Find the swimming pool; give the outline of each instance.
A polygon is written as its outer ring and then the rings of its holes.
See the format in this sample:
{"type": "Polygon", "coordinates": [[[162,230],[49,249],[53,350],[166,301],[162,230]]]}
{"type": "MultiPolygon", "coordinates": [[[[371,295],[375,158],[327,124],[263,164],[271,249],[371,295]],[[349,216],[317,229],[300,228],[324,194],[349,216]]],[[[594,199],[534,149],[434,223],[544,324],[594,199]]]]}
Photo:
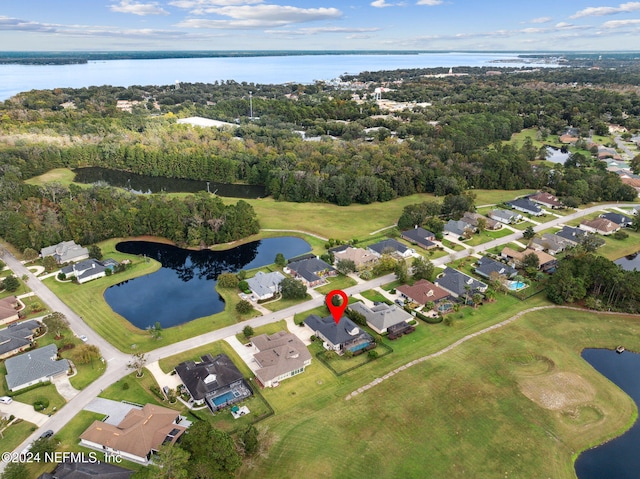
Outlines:
{"type": "Polygon", "coordinates": [[[215,398],[213,398],[213,402],[216,406],[220,406],[223,405],[228,402],[234,400],[237,396],[231,391],[228,392],[215,398]]]}
{"type": "Polygon", "coordinates": [[[527,284],[521,281],[509,281],[507,284],[507,288],[512,291],[517,291],[523,289],[527,287],[527,284]]]}
{"type": "Polygon", "coordinates": [[[437,307],[438,311],[444,314],[445,313],[447,313],[454,309],[454,307],[452,303],[443,303],[437,307]]]}

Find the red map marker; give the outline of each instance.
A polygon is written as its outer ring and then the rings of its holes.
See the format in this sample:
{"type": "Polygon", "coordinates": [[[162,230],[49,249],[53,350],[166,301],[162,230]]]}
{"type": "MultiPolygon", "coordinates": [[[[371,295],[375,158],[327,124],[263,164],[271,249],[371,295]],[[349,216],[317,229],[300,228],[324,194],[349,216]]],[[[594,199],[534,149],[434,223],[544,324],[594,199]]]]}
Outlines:
{"type": "Polygon", "coordinates": [[[341,290],[333,290],[327,294],[325,301],[333,317],[336,324],[338,324],[341,318],[344,311],[348,305],[348,299],[346,293],[341,290]],[[337,306],[332,303],[332,299],[335,295],[342,297],[342,305],[337,306]]]}

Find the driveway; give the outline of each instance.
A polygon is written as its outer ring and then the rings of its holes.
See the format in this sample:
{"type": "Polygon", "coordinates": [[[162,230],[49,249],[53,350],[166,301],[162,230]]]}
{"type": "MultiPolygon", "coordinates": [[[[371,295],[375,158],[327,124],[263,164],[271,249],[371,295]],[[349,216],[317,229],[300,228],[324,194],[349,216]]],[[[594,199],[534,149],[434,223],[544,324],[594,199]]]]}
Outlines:
{"type": "Polygon", "coordinates": [[[87,405],[84,410],[101,414],[108,416],[104,421],[105,423],[113,425],[118,425],[132,409],[141,409],[141,407],[126,403],[102,398],[96,398],[87,405]]]}
{"type": "Polygon", "coordinates": [[[177,374],[172,375],[163,372],[159,366],[158,360],[153,362],[148,364],[147,363],[146,367],[153,375],[161,389],[165,386],[175,390],[182,382],[177,374]]]}
{"type": "Polygon", "coordinates": [[[235,335],[234,336],[230,336],[224,339],[236,352],[252,371],[255,373],[255,370],[258,369],[258,364],[254,361],[253,355],[259,351],[252,345],[248,347],[244,345],[239,341],[235,335]]]}
{"type": "Polygon", "coordinates": [[[55,385],[58,392],[67,402],[77,395],[80,392],[72,386],[67,375],[63,375],[54,378],[52,382],[55,385]]]}
{"type": "Polygon", "coordinates": [[[286,318],[286,323],[289,331],[300,339],[306,346],[310,345],[312,341],[310,339],[313,334],[309,328],[295,324],[293,317],[286,318]]]}
{"type": "Polygon", "coordinates": [[[35,411],[32,405],[19,402],[15,400],[10,404],[0,404],[0,413],[6,416],[13,415],[24,420],[35,424],[39,427],[43,425],[49,418],[47,415],[35,411]]]}

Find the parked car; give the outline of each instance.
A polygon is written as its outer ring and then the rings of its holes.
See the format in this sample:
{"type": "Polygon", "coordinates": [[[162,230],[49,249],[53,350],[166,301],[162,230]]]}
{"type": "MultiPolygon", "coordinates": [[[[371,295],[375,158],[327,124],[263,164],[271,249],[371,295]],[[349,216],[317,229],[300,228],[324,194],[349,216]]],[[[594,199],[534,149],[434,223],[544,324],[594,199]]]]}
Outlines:
{"type": "Polygon", "coordinates": [[[82,335],[78,337],[84,342],[87,342],[88,340],[87,336],[86,335],[82,335]]]}
{"type": "Polygon", "coordinates": [[[3,396],[1,397],[0,398],[0,403],[3,404],[8,404],[12,403],[13,399],[11,397],[7,396],[3,396]]]}
{"type": "Polygon", "coordinates": [[[41,434],[40,437],[42,439],[48,438],[52,436],[53,436],[54,433],[53,430],[47,430],[41,434]]]}

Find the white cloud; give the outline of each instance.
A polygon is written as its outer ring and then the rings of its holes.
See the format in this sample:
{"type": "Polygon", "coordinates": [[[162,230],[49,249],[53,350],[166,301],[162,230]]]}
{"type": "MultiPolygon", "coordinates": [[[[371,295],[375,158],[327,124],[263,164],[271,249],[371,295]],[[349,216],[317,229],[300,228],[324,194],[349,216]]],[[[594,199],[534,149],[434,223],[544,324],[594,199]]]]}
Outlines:
{"type": "Polygon", "coordinates": [[[611,15],[621,13],[627,13],[635,11],[640,10],[640,2],[628,2],[619,5],[618,7],[612,7],[608,6],[600,7],[588,7],[575,13],[571,18],[578,18],[590,16],[600,16],[611,15]]]}
{"type": "Polygon", "coordinates": [[[398,4],[388,3],[385,1],[387,0],[376,0],[372,2],[369,4],[373,7],[378,8],[383,8],[396,6],[398,4]]]}
{"type": "Polygon", "coordinates": [[[129,0],[121,0],[119,4],[110,5],[110,9],[115,12],[135,14],[140,16],[153,15],[168,15],[169,13],[158,5],[156,2],[148,3],[136,3],[129,0]]]}
{"type": "Polygon", "coordinates": [[[421,5],[434,6],[439,5],[443,3],[443,0],[418,0],[416,4],[417,5],[421,5]]]}
{"type": "Polygon", "coordinates": [[[530,23],[539,24],[543,23],[547,23],[551,21],[552,19],[552,17],[539,17],[531,20],[530,23]]]}
{"type": "Polygon", "coordinates": [[[629,19],[627,20],[622,20],[608,21],[603,24],[601,28],[610,29],[615,29],[632,25],[636,25],[640,24],[640,19],[629,19]]]}
{"type": "Polygon", "coordinates": [[[175,26],[187,28],[208,28],[213,29],[236,28],[253,28],[278,27],[314,21],[334,19],[341,17],[343,12],[335,8],[312,8],[306,9],[290,6],[268,5],[259,5],[251,6],[246,5],[242,6],[230,6],[211,9],[210,13],[214,13],[218,15],[232,18],[229,20],[186,19],[175,26]]]}
{"type": "Polygon", "coordinates": [[[266,30],[265,33],[273,34],[294,35],[313,35],[325,33],[358,33],[375,32],[380,30],[380,28],[373,27],[369,28],[361,28],[339,27],[326,26],[328,27],[315,27],[301,28],[294,30],[266,30]]]}

